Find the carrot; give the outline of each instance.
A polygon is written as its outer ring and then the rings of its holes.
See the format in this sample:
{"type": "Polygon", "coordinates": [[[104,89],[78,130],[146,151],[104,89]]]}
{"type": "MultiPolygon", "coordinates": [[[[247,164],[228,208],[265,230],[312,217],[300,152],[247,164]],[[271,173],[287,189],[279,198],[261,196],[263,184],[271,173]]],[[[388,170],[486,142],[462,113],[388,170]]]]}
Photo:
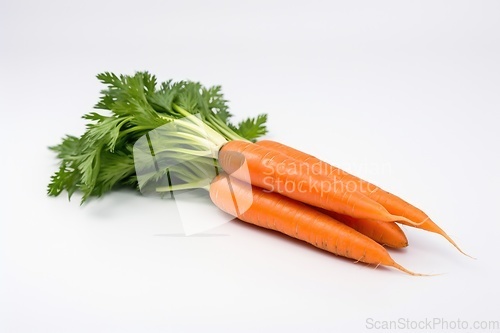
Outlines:
{"type": "Polygon", "coordinates": [[[402,229],[396,223],[388,223],[376,220],[366,219],[359,219],[329,211],[321,211],[342,223],[367,236],[382,245],[394,248],[403,248],[408,246],[408,241],[402,229]]]}
{"type": "Polygon", "coordinates": [[[302,163],[306,163],[313,169],[314,173],[318,173],[328,177],[336,177],[337,180],[347,183],[356,184],[357,190],[385,207],[389,213],[402,216],[414,222],[409,223],[403,219],[397,222],[428,231],[441,235],[462,253],[468,256],[446,233],[421,210],[393,194],[384,190],[345,171],[315,157],[293,148],[277,142],[268,140],[257,141],[257,145],[279,152],[302,163]]]}
{"type": "Polygon", "coordinates": [[[392,215],[381,205],[359,192],[347,191],[343,185],[334,183],[326,176],[311,174],[302,174],[293,159],[285,155],[250,142],[235,140],[223,145],[218,154],[218,162],[226,172],[237,178],[267,190],[280,193],[293,199],[324,209],[359,218],[375,219],[388,222],[404,220],[409,223],[413,222],[403,217],[392,215]]]}
{"type": "Polygon", "coordinates": [[[307,205],[273,192],[268,192],[255,186],[247,184],[226,174],[220,174],[214,178],[210,186],[210,198],[215,205],[225,212],[239,218],[243,221],[265,228],[277,231],[292,237],[306,242],[336,255],[345,257],[369,264],[393,267],[412,275],[420,275],[406,269],[394,261],[384,247],[364,235],[307,205]]]}

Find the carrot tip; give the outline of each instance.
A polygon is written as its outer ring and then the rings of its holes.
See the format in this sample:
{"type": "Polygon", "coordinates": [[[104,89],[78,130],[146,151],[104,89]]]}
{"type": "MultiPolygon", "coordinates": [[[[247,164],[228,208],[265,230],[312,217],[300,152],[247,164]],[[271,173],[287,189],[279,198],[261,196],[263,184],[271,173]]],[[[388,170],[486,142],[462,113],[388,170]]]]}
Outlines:
{"type": "Polygon", "coordinates": [[[443,235],[458,251],[464,255],[472,259],[476,260],[477,258],[474,257],[468,254],[461,249],[447,234],[443,234],[443,235]]]}
{"type": "Polygon", "coordinates": [[[409,270],[399,264],[395,262],[394,262],[389,266],[391,266],[403,272],[413,276],[432,276],[443,275],[441,274],[429,274],[417,273],[409,270]]]}
{"type": "Polygon", "coordinates": [[[429,219],[430,222],[434,225],[435,225],[436,229],[431,231],[436,233],[442,236],[450,243],[461,253],[466,256],[474,260],[478,259],[470,255],[463,251],[453,239],[443,230],[438,226],[431,220],[429,219]]]}

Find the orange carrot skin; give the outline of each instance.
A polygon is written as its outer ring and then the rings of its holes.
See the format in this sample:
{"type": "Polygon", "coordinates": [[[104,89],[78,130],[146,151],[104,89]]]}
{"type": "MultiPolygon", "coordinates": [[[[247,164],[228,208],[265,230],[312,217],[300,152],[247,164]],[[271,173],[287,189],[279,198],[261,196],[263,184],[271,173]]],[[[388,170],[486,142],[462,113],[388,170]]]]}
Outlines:
{"type": "Polygon", "coordinates": [[[383,190],[375,185],[364,180],[313,156],[293,148],[277,142],[269,140],[262,140],[256,143],[256,144],[279,152],[297,160],[300,162],[307,163],[314,166],[314,171],[329,177],[334,177],[339,180],[347,182],[351,181],[356,186],[359,191],[382,205],[392,214],[404,216],[418,223],[429,219],[429,217],[422,211],[395,195],[383,190]]]}
{"type": "Polygon", "coordinates": [[[267,140],[262,140],[256,143],[256,144],[279,152],[290,157],[300,162],[309,164],[314,171],[327,177],[332,177],[340,181],[352,184],[359,191],[382,205],[392,214],[404,216],[417,223],[428,219],[428,216],[422,211],[395,195],[383,190],[375,185],[364,180],[313,156],[275,141],[267,140]]]}
{"type": "Polygon", "coordinates": [[[306,153],[275,141],[267,140],[261,140],[255,144],[281,153],[300,162],[309,164],[316,172],[327,177],[331,177],[343,182],[356,184],[358,191],[385,207],[389,213],[404,217],[416,223],[416,224],[408,223],[402,220],[397,222],[407,225],[439,234],[446,239],[461,252],[466,255],[449,235],[434,222],[421,210],[397,196],[378,187],[345,171],[306,153]]]}
{"type": "Polygon", "coordinates": [[[291,198],[314,206],[359,218],[377,219],[383,221],[397,221],[399,217],[389,214],[383,206],[361,193],[354,191],[349,191],[341,184],[337,184],[327,177],[313,173],[305,175],[298,170],[295,160],[278,152],[260,146],[253,143],[235,140],[227,143],[220,149],[218,157],[219,163],[225,171],[235,177],[267,190],[280,193],[291,198]],[[245,163],[251,179],[246,179],[242,167],[245,163]]]}
{"type": "Polygon", "coordinates": [[[408,246],[408,240],[402,229],[397,224],[368,219],[357,219],[350,216],[344,215],[329,211],[322,211],[326,214],[341,222],[372,239],[382,245],[394,248],[403,248],[408,246]]]}
{"type": "Polygon", "coordinates": [[[306,242],[334,254],[370,264],[392,266],[400,269],[384,247],[362,234],[311,207],[276,193],[268,192],[254,186],[246,184],[239,180],[225,174],[220,174],[212,182],[210,188],[210,197],[213,203],[222,210],[248,223],[280,232],[289,236],[306,242]],[[235,205],[235,201],[240,206],[249,208],[241,211],[235,205]]]}

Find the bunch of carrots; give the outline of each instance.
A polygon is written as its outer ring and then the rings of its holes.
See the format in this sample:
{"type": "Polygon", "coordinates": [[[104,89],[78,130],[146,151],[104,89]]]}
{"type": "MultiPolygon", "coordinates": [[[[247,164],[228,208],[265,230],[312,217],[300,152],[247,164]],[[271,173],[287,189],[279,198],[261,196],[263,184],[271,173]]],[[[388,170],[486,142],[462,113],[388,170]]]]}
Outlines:
{"type": "Polygon", "coordinates": [[[412,275],[419,275],[406,269],[394,261],[384,247],[403,248],[409,244],[403,231],[396,222],[442,235],[463,253],[454,241],[422,211],[397,196],[308,154],[274,141],[264,140],[254,143],[232,141],[223,146],[219,153],[219,162],[227,173],[217,176],[212,183],[209,195],[216,206],[246,222],[278,231],[335,254],[369,264],[394,267],[412,275]],[[246,198],[252,202],[249,209],[242,213],[235,208],[239,198],[246,198]],[[243,172],[238,172],[243,164],[248,167],[252,186],[251,190],[242,184],[242,180],[247,178],[243,172]],[[333,184],[333,187],[317,186],[313,184],[333,184]],[[297,170],[310,170],[308,174],[295,172],[297,170]],[[269,170],[281,170],[270,174],[269,170]],[[348,184],[358,184],[349,188],[348,184]],[[288,166],[288,170],[279,165],[288,166]]]}
{"type": "Polygon", "coordinates": [[[53,175],[48,193],[56,196],[66,189],[70,196],[77,190],[83,191],[83,201],[92,196],[98,196],[120,185],[127,184],[141,189],[150,184],[159,192],[202,187],[207,189],[211,200],[218,208],[248,223],[276,231],[306,242],[331,253],[369,264],[393,267],[413,275],[419,275],[406,269],[392,259],[385,247],[402,248],[409,244],[398,223],[440,234],[463,253],[454,241],[422,211],[395,195],[306,153],[274,141],[256,139],[266,133],[265,115],[247,119],[235,126],[228,120],[231,116],[219,87],[206,88],[194,81],[163,82],[159,88],[155,77],[146,72],[139,72],[132,76],[119,76],[109,73],[99,74],[98,78],[107,85],[96,108],[111,111],[109,116],[93,113],[83,117],[92,121],[82,137],[67,136],[60,145],[53,147],[61,161],[60,169],[53,175]],[[147,138],[144,149],[150,153],[151,161],[146,164],[137,147],[142,138],[147,138]],[[157,131],[161,126],[175,124],[168,132],[157,131]],[[172,178],[176,178],[177,185],[172,185],[172,178]]]}

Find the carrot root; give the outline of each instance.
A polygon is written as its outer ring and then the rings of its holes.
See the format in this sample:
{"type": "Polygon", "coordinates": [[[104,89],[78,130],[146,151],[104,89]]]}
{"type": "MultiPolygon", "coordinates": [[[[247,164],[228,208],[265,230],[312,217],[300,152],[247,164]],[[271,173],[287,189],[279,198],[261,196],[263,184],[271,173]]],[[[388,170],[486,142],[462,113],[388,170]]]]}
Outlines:
{"type": "Polygon", "coordinates": [[[307,165],[317,165],[322,174],[328,177],[333,175],[337,175],[341,181],[354,181],[364,185],[360,187],[360,191],[371,199],[379,203],[390,213],[397,217],[402,216],[402,218],[391,220],[410,226],[436,233],[441,235],[457,249],[461,253],[471,258],[476,259],[466,253],[435,223],[422,211],[399,197],[349,173],[317,158],[313,156],[291,147],[274,141],[266,140],[260,140],[256,144],[278,152],[307,165]]]}
{"type": "Polygon", "coordinates": [[[385,248],[367,236],[323,213],[309,206],[275,192],[268,192],[263,189],[241,181],[226,174],[222,173],[215,177],[210,186],[210,197],[213,203],[222,210],[246,222],[265,228],[277,231],[294,238],[305,242],[336,255],[349,258],[372,265],[392,266],[412,275],[419,275],[403,268],[394,262],[385,248]]]}
{"type": "Polygon", "coordinates": [[[325,210],[318,209],[323,213],[348,226],[376,241],[378,243],[384,246],[395,248],[403,248],[408,246],[408,240],[400,226],[396,223],[389,223],[382,221],[366,219],[358,219],[348,216],[325,210]]]}
{"type": "Polygon", "coordinates": [[[393,262],[392,264],[388,264],[386,265],[397,269],[403,272],[413,276],[433,276],[442,275],[440,274],[429,274],[417,273],[407,269],[401,265],[394,261],[393,262]]]}
{"type": "Polygon", "coordinates": [[[459,252],[468,257],[475,260],[476,258],[470,255],[463,251],[453,239],[445,232],[435,224],[429,218],[429,221],[433,223],[437,228],[437,230],[430,230],[428,231],[434,232],[442,236],[458,250],[459,252]]]}

